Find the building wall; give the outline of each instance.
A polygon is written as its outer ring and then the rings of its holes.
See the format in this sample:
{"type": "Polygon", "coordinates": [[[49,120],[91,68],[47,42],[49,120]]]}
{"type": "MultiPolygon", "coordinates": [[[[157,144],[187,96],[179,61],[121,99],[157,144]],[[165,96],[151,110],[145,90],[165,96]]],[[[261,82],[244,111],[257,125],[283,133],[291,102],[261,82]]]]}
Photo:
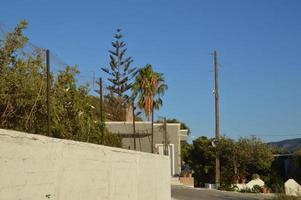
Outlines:
{"type": "Polygon", "coordinates": [[[59,139],[13,131],[0,129],[0,200],[39,200],[43,199],[62,200],[93,200],[97,199],[108,200],[137,200],[146,199],[163,200],[170,199],[170,175],[169,158],[164,156],[97,145],[59,139]]]}
{"type": "MultiPolygon", "coordinates": [[[[167,123],[167,136],[170,144],[174,144],[175,158],[175,173],[178,174],[181,172],[181,157],[180,134],[180,123],[167,123]]],[[[120,134],[133,134],[133,126],[132,122],[106,122],[106,126],[111,133],[120,134]]],[[[147,136],[149,137],[136,138],[136,150],[146,152],[151,152],[151,136],[147,136]]],[[[163,123],[154,123],[154,144],[162,144],[164,140],[163,137],[163,123]]],[[[143,133],[151,133],[151,122],[136,122],[136,134],[143,133]]],[[[123,144],[123,148],[128,149],[134,149],[134,138],[123,138],[122,142],[123,144]]]]}
{"type": "Polygon", "coordinates": [[[184,129],[186,130],[180,130],[180,141],[186,141],[187,142],[189,137],[188,130],[184,129]]]}

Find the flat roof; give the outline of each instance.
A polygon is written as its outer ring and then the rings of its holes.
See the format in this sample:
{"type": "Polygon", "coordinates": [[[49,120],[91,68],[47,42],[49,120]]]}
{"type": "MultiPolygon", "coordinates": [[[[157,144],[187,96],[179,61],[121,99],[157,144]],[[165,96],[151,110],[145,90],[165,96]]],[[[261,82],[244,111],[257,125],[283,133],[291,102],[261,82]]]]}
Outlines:
{"type": "MultiPolygon", "coordinates": [[[[106,121],[105,124],[131,124],[132,126],[133,122],[131,121],[106,121]]],[[[151,124],[151,121],[135,121],[136,124],[151,124]]],[[[168,126],[179,126],[182,124],[178,123],[167,123],[168,126]]],[[[154,123],[155,126],[161,126],[164,124],[162,123],[154,123]]]]}

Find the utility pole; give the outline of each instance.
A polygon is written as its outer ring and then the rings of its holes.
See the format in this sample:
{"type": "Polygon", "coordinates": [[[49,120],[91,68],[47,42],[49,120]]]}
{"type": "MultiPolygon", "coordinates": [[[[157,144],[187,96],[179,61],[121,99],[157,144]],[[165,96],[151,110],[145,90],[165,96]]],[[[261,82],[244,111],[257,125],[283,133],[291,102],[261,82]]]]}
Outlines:
{"type": "MultiPolygon", "coordinates": [[[[218,74],[218,63],[217,52],[215,49],[214,54],[214,64],[215,82],[215,137],[218,142],[219,142],[220,138],[220,132],[219,113],[219,93],[218,74]]],[[[216,156],[216,166],[215,181],[216,187],[218,187],[220,183],[220,159],[218,149],[217,147],[216,156]]]]}
{"type": "Polygon", "coordinates": [[[100,109],[100,114],[101,130],[101,144],[104,144],[104,129],[103,125],[104,121],[103,116],[103,88],[102,79],[100,76],[99,81],[99,88],[100,102],[99,100],[100,105],[99,103],[100,109]]]}
{"type": "Polygon", "coordinates": [[[49,137],[52,137],[51,126],[51,108],[50,92],[51,86],[50,81],[51,83],[50,72],[50,52],[48,48],[46,51],[46,66],[47,82],[47,132],[49,137]]]}
{"type": "Polygon", "coordinates": [[[135,107],[134,98],[132,101],[132,109],[133,123],[133,131],[134,145],[134,150],[136,150],[136,136],[135,121],[135,107]]]}

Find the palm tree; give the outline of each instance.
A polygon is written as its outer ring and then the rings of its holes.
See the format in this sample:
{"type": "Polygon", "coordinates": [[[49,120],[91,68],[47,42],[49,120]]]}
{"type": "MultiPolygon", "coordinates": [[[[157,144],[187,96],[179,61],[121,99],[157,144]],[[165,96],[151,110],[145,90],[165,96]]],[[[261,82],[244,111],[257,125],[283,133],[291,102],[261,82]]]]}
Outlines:
{"type": "Polygon", "coordinates": [[[159,110],[163,103],[162,99],[161,98],[164,94],[168,87],[165,83],[165,81],[164,77],[162,73],[155,72],[150,64],[149,64],[144,67],[145,68],[140,69],[132,88],[133,94],[137,95],[138,99],[138,107],[143,110],[149,121],[151,117],[151,137],[152,135],[151,141],[152,145],[151,150],[152,154],[154,151],[154,135],[153,130],[154,116],[154,109],[159,110]]]}

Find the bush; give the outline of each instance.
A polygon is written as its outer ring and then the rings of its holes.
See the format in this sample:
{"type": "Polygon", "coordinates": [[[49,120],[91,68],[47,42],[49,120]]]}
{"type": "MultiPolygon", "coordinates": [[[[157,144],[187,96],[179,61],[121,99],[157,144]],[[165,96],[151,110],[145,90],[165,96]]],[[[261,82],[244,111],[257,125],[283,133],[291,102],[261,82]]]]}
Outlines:
{"type": "Polygon", "coordinates": [[[280,193],[278,194],[283,193],[285,192],[284,187],[284,183],[282,182],[278,183],[276,183],[271,185],[271,188],[274,193],[280,193]]]}
{"type": "Polygon", "coordinates": [[[254,185],[253,189],[251,190],[255,193],[260,193],[262,189],[262,187],[258,185],[254,185]]]}
{"type": "Polygon", "coordinates": [[[261,193],[262,189],[262,187],[258,185],[255,185],[252,189],[250,188],[243,189],[238,192],[245,193],[261,193]]]}
{"type": "Polygon", "coordinates": [[[253,193],[253,190],[249,188],[245,188],[247,189],[243,189],[238,192],[245,193],[253,193]]]}
{"type": "Polygon", "coordinates": [[[218,190],[233,191],[237,191],[238,189],[238,187],[234,185],[226,184],[221,184],[218,188],[218,190]]]}

